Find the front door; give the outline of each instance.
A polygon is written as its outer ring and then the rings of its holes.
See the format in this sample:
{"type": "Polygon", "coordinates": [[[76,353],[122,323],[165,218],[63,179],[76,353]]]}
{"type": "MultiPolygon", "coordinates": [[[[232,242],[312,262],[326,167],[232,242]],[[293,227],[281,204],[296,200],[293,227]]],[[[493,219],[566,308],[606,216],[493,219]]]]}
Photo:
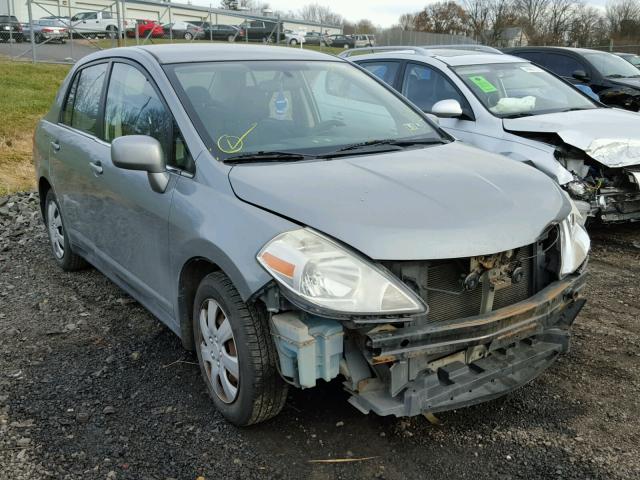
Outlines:
{"type": "MultiPolygon", "coordinates": [[[[110,156],[104,159],[100,185],[102,193],[104,217],[100,219],[100,248],[112,266],[136,292],[145,305],[159,316],[172,314],[169,268],[168,221],[173,191],[178,175],[173,173],[167,189],[164,193],[157,193],[151,189],[145,172],[120,169],[113,165],[110,156]]],[[[147,73],[131,63],[114,62],[105,98],[103,139],[108,146],[116,137],[128,135],[146,135],[156,138],[162,145],[167,164],[174,163],[177,131],[172,116],[147,73]]]]}
{"type": "Polygon", "coordinates": [[[452,99],[457,101],[461,106],[463,115],[457,118],[439,118],[440,126],[460,140],[473,144],[475,139],[475,124],[474,115],[468,102],[455,86],[441,71],[428,65],[415,63],[407,63],[402,82],[402,94],[426,113],[431,113],[433,106],[439,101],[452,99]]]}

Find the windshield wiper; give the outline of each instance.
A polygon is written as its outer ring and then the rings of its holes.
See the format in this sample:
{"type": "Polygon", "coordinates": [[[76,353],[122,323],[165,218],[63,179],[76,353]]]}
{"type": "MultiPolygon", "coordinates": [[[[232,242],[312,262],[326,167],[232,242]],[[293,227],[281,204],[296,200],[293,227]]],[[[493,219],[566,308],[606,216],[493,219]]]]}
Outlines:
{"type": "Polygon", "coordinates": [[[538,113],[525,112],[521,112],[519,113],[515,113],[503,116],[500,118],[507,119],[512,119],[524,117],[533,116],[538,115],[538,113]]]}
{"type": "Polygon", "coordinates": [[[415,145],[429,145],[446,143],[446,141],[442,139],[385,139],[381,140],[375,140],[358,143],[346,146],[327,154],[321,155],[322,158],[333,158],[344,155],[363,154],[375,152],[382,152],[387,150],[382,150],[377,147],[398,147],[393,150],[400,150],[403,148],[415,145]]]}
{"type": "Polygon", "coordinates": [[[307,154],[287,152],[269,151],[260,151],[258,152],[249,153],[227,157],[223,162],[228,164],[258,163],[263,162],[289,162],[317,158],[316,156],[307,154]]]}
{"type": "Polygon", "coordinates": [[[628,78],[627,76],[620,74],[610,74],[612,75],[607,75],[604,77],[609,78],[628,78]]]}

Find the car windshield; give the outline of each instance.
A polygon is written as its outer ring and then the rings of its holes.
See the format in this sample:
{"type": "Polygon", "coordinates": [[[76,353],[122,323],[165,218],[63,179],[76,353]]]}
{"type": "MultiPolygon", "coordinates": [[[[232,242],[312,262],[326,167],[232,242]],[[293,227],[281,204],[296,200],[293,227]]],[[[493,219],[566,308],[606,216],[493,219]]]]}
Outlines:
{"type": "Polygon", "coordinates": [[[636,55],[632,55],[624,57],[624,59],[633,65],[637,67],[640,67],[640,56],[636,55]]]}
{"type": "Polygon", "coordinates": [[[489,111],[499,117],[510,117],[534,115],[564,111],[597,108],[596,104],[578,91],[542,69],[530,63],[501,63],[458,67],[453,69],[489,111]]]}
{"type": "Polygon", "coordinates": [[[636,77],[640,76],[640,72],[635,67],[625,60],[615,55],[603,52],[584,53],[584,56],[602,76],[609,78],[623,78],[636,77]]]}
{"type": "Polygon", "coordinates": [[[234,156],[274,152],[322,156],[342,149],[381,141],[406,143],[412,139],[421,144],[448,141],[417,112],[393,93],[368,75],[346,62],[326,61],[248,61],[244,62],[215,62],[168,65],[167,71],[202,137],[216,158],[222,160],[234,156]]]}

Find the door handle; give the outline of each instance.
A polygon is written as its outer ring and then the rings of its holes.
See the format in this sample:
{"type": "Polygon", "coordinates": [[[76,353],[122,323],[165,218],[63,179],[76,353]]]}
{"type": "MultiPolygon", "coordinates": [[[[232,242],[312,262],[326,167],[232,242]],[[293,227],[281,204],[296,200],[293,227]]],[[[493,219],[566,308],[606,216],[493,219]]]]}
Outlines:
{"type": "Polygon", "coordinates": [[[57,140],[54,140],[50,142],[50,143],[52,147],[55,152],[59,151],[61,147],[57,140]]]}
{"type": "Polygon", "coordinates": [[[97,162],[89,162],[89,164],[95,175],[100,175],[104,172],[103,171],[102,165],[100,161],[95,161],[97,162]]]}

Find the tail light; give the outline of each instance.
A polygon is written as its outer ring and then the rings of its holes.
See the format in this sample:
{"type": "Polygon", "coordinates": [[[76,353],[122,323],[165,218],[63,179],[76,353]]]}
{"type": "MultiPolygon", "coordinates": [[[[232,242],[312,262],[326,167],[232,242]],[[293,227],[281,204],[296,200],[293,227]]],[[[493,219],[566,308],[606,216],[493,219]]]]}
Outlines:
{"type": "Polygon", "coordinates": [[[17,27],[17,31],[22,32],[22,26],[18,24],[17,27]]]}
{"type": "Polygon", "coordinates": [[[43,27],[42,32],[49,33],[53,32],[54,30],[50,28],[44,28],[43,27]]]}

